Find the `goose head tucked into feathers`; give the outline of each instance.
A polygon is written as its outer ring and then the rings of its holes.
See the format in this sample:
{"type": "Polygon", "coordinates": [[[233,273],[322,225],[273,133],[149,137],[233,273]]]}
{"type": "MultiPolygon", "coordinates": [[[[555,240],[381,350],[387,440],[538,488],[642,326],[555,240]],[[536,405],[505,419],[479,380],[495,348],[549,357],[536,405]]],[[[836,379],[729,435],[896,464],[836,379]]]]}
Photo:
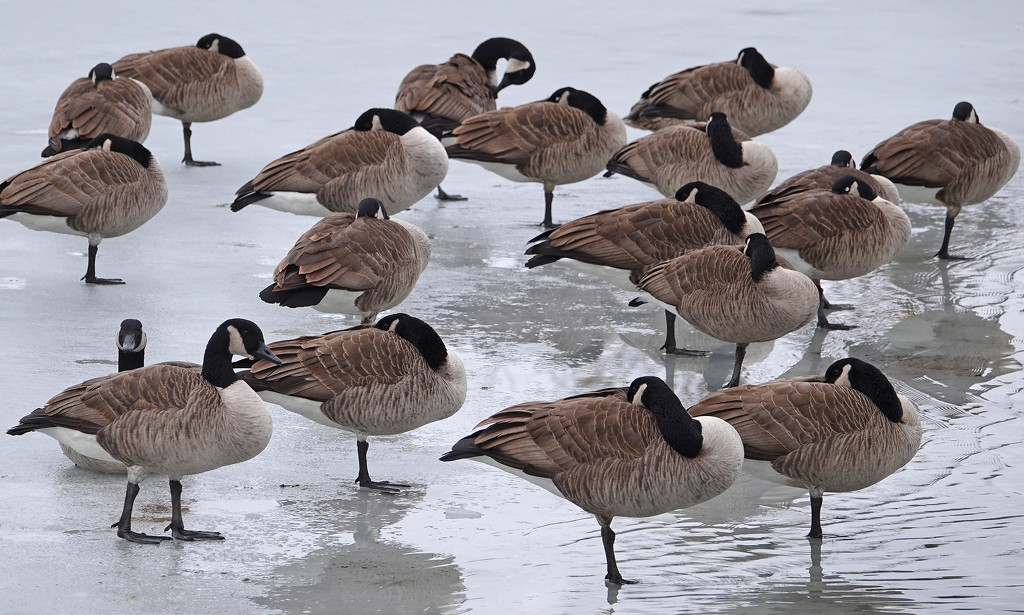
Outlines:
{"type": "Polygon", "coordinates": [[[701,423],[689,416],[676,395],[664,381],[656,377],[648,376],[635,379],[630,385],[627,391],[627,401],[643,406],[651,412],[665,441],[679,454],[690,459],[697,457],[701,453],[703,440],[701,423]]]}
{"type": "Polygon", "coordinates": [[[240,44],[228,37],[214,33],[210,33],[200,38],[197,43],[196,47],[219,53],[233,59],[237,59],[246,55],[240,44]]]}
{"type": "Polygon", "coordinates": [[[890,421],[897,423],[901,422],[903,415],[903,407],[897,393],[891,383],[879,369],[873,365],[857,358],[849,357],[835,362],[828,367],[824,375],[824,381],[833,384],[850,387],[866,395],[890,421]]]}

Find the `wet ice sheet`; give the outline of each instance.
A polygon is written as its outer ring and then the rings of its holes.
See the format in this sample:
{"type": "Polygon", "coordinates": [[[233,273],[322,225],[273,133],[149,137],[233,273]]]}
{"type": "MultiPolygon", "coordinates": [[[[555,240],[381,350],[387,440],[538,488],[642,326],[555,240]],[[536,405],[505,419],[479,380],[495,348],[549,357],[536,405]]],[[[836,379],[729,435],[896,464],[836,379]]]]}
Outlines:
{"type": "MultiPolygon", "coordinates": [[[[597,524],[580,510],[538,488],[478,464],[433,462],[480,419],[512,403],[622,384],[646,372],[666,376],[687,404],[729,379],[733,348],[680,329],[681,343],[715,350],[710,360],[662,357],[663,322],[659,310],[624,306],[631,296],[558,265],[527,272],[522,252],[543,212],[540,185],[514,185],[474,167],[453,163],[445,187],[471,199],[441,208],[429,197],[403,216],[432,235],[435,257],[402,309],[432,323],[467,364],[471,391],[460,414],[407,435],[370,440],[373,477],[411,482],[415,488],[395,498],[354,490],[355,448],[352,438],[274,408],[275,436],[265,453],[249,462],[185,480],[187,526],[224,531],[229,539],[217,544],[128,545],[108,527],[119,511],[124,482],[71,469],[52,441],[40,435],[0,439],[0,578],[9,611],[84,612],[459,612],[658,613],[688,609],[703,612],[942,612],[964,607],[989,612],[1017,608],[1021,591],[1020,446],[1022,209],[1024,182],[1019,175],[990,202],[964,210],[953,234],[953,251],[975,259],[943,265],[930,259],[941,238],[941,209],[908,205],[915,232],[905,253],[872,276],[825,286],[832,300],[861,306],[838,317],[860,328],[824,335],[809,328],[748,350],[744,381],[820,372],[834,359],[852,353],[877,363],[923,408],[926,442],[906,469],[861,493],[826,495],[820,555],[803,539],[810,515],[806,494],[746,477],[714,501],[674,515],[616,522],[620,566],[641,584],[610,593],[601,582],[604,570],[597,524]]],[[[102,243],[98,270],[130,282],[121,288],[90,288],[77,281],[84,269],[85,240],[36,233],[0,221],[0,386],[7,425],[70,384],[110,371],[116,327],[123,317],[141,318],[150,337],[148,360],[197,360],[212,329],[228,316],[251,317],[274,339],[350,326],[353,320],[263,305],[256,297],[272,268],[312,221],[252,207],[233,215],[223,205],[265,162],[346,126],[367,107],[390,104],[398,80],[419,61],[437,62],[492,35],[514,36],[528,45],[540,64],[534,81],[502,92],[503,105],[539,99],[567,83],[589,90],[621,114],[651,82],[684,67],[730,57],[752,44],[777,64],[798,66],[810,76],[816,92],[807,111],[791,125],[763,137],[780,159],[780,178],[823,163],[840,147],[860,155],[882,138],[919,119],[948,116],[957,100],[973,101],[982,120],[1024,141],[1022,9],[1011,3],[946,7],[936,16],[928,3],[839,6],[752,3],[697,13],[666,3],[567,7],[525,1],[498,14],[456,3],[382,11],[375,5],[300,5],[301,19],[272,4],[179,4],[167,8],[98,2],[87,12],[22,6],[0,24],[3,47],[0,176],[35,165],[53,103],[69,81],[123,53],[186,43],[215,30],[238,39],[266,74],[266,93],[259,105],[221,122],[193,126],[196,155],[225,164],[211,169],[182,169],[180,126],[157,117],[148,144],[166,169],[172,196],[165,210],[137,233],[102,243]],[[55,35],[53,14],[74,14],[82,36],[55,35]]],[[[633,180],[616,176],[556,189],[556,222],[658,195],[633,180]]],[[[170,516],[166,482],[155,477],[142,485],[135,524],[142,531],[159,532],[170,516]]]]}

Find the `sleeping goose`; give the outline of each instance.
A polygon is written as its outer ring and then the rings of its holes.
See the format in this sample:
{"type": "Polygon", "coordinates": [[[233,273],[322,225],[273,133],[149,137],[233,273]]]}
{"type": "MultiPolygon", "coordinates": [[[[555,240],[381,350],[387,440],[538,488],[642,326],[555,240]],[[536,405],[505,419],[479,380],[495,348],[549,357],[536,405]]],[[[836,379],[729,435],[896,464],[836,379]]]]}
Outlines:
{"type": "Polygon", "coordinates": [[[684,125],[668,127],[633,141],[617,152],[606,165],[609,172],[622,174],[650,185],[667,197],[674,195],[679,186],[692,181],[702,181],[724,190],[741,205],[752,201],[774,183],[778,168],[776,157],[767,145],[747,139],[745,135],[733,131],[725,114],[720,112],[713,112],[705,127],[696,127],[684,125]]]}
{"type": "MultiPolygon", "coordinates": [[[[118,350],[118,371],[122,372],[141,367],[145,365],[145,350],[147,343],[147,337],[142,327],[142,323],[136,319],[124,319],[121,323],[116,339],[116,343],[118,350]]],[[[78,453],[72,448],[60,442],[60,447],[67,458],[80,468],[95,472],[109,474],[125,474],[127,468],[124,464],[119,462],[113,463],[85,456],[78,453]]]]}
{"type": "MultiPolygon", "coordinates": [[[[536,66],[531,53],[522,43],[509,38],[495,37],[482,42],[470,56],[458,53],[442,64],[427,64],[416,67],[406,75],[399,86],[394,105],[395,109],[409,114],[446,145],[452,141],[451,132],[454,127],[471,116],[496,109],[496,99],[500,91],[507,86],[524,84],[534,76],[536,66]],[[507,62],[500,84],[497,78],[497,61],[504,58],[507,62]]],[[[439,184],[437,198],[443,200],[466,200],[461,196],[447,194],[439,184]]]]}
{"type": "Polygon", "coordinates": [[[812,93],[811,84],[806,75],[798,69],[772,66],[753,46],[740,51],[736,60],[697,66],[669,76],[651,86],[632,107],[624,121],[639,129],[656,130],[680,123],[702,122],[709,119],[712,112],[719,111],[726,113],[733,127],[752,138],[777,129],[796,118],[808,106],[812,93]]]}
{"type": "Polygon", "coordinates": [[[847,358],[832,363],[823,376],[780,379],[762,384],[741,386],[711,393],[689,409],[692,417],[719,417],[734,427],[742,438],[747,468],[758,477],[785,485],[806,488],[810,491],[812,517],[809,538],[822,537],[820,517],[823,493],[855,491],[877,483],[908,463],[915,455],[921,445],[922,431],[916,408],[908,398],[897,393],[883,373],[872,365],[856,358],[847,358]]]}
{"type": "Polygon", "coordinates": [[[848,329],[852,326],[829,322],[824,309],[840,307],[826,302],[819,280],[842,280],[861,276],[873,271],[896,256],[908,242],[912,230],[909,218],[899,206],[877,196],[869,183],[861,181],[852,175],[843,175],[833,183],[831,190],[808,191],[778,198],[749,210],[760,220],[773,247],[797,269],[811,278],[819,290],[818,326],[833,329],[848,329]]]}
{"type": "Polygon", "coordinates": [[[158,213],[167,201],[168,191],[161,167],[150,151],[137,142],[104,133],[91,141],[85,149],[62,152],[32,168],[10,177],[0,184],[0,217],[18,222],[31,229],[84,236],[88,238],[88,265],[84,280],[91,284],[124,284],[122,280],[96,277],[96,256],[99,244],[103,238],[121,236],[136,229],[158,213]]]}
{"type": "Polygon", "coordinates": [[[184,164],[191,166],[211,166],[219,163],[193,160],[191,145],[191,123],[215,121],[252,106],[260,99],[263,91],[262,73],[235,40],[212,32],[202,37],[194,46],[184,46],[127,55],[114,63],[113,68],[118,75],[135,79],[145,84],[152,92],[154,113],[175,118],[182,122],[184,138],[184,164]]]}
{"type": "Polygon", "coordinates": [[[181,512],[181,478],[250,459],[266,448],[272,433],[271,416],[264,402],[232,371],[232,355],[280,362],[266,347],[260,328],[248,320],[231,319],[220,325],[208,342],[202,366],[178,363],[162,363],[89,380],[67,389],[24,418],[7,433],[15,436],[37,430],[74,449],[79,454],[110,462],[120,462],[128,466],[128,481],[123,510],[117,525],[118,536],[132,542],[157,544],[172,537],[180,540],[223,539],[221,533],[185,530],[181,512]],[[172,506],[171,537],[132,532],[131,515],[140,484],[149,472],[169,476],[172,506]]]}
{"type": "Polygon", "coordinates": [[[817,289],[811,279],[799,272],[781,267],[767,238],[761,232],[748,235],[745,248],[717,245],[699,249],[651,267],[637,284],[661,305],[685,320],[702,332],[717,339],[737,344],[733,373],[727,388],[738,384],[747,345],[753,342],[771,341],[798,329],[811,320],[817,311],[819,299],[817,289]]]}
{"type": "Polygon", "coordinates": [[[600,525],[607,566],[606,580],[612,584],[635,583],[621,577],[613,549],[615,534],[610,525],[615,516],[648,517],[692,506],[722,493],[738,478],[742,464],[742,443],[736,431],[721,419],[692,419],[669,386],[659,378],[649,376],[635,379],[627,389],[607,389],[550,402],[529,402],[509,407],[481,422],[474,433],[458,441],[440,460],[473,459],[509,472],[541,486],[594,515],[600,525]]]}
{"type": "Polygon", "coordinates": [[[239,374],[263,399],[322,424],[356,433],[359,471],[356,481],[362,487],[390,492],[409,486],[371,480],[367,466],[368,436],[404,433],[454,414],[464,403],[467,392],[466,372],[461,360],[448,350],[438,334],[423,321],[405,314],[395,314],[383,318],[374,325],[274,342],[269,345],[274,354],[280,357],[281,363],[240,361],[236,366],[250,366],[250,371],[239,374]]]}
{"type": "Polygon", "coordinates": [[[289,307],[310,306],[321,312],[361,315],[364,324],[372,324],[379,312],[396,306],[409,295],[430,258],[430,244],[427,235],[414,224],[390,218],[380,200],[369,198],[360,202],[358,214],[336,213],[323,218],[302,235],[288,254],[275,268],[273,276],[275,281],[259,294],[263,301],[289,307]]]}
{"type": "MultiPolygon", "coordinates": [[[[526,254],[532,255],[525,267],[532,268],[561,260],[582,271],[596,275],[625,290],[633,291],[645,268],[693,250],[712,245],[742,245],[750,234],[764,232],[757,218],[742,210],[737,202],[724,191],[703,182],[692,182],[680,187],[674,198],[634,204],[585,216],[543,233],[532,239],[526,254]]],[[[666,340],[663,348],[667,353],[703,356],[707,352],[677,348],[675,340],[675,314],[666,310],[666,340]]]]}
{"type": "Polygon", "coordinates": [[[912,125],[876,145],[862,160],[861,169],[870,173],[882,175],[894,182],[905,201],[935,203],[946,207],[945,229],[942,243],[936,257],[943,259],[960,259],[948,253],[949,240],[956,217],[964,206],[983,202],[992,196],[1014,176],[1020,164],[1020,148],[1006,132],[980,124],[975,108],[968,102],[960,102],[955,106],[951,120],[927,120],[912,125]]]}
{"type": "Polygon", "coordinates": [[[838,150],[833,154],[830,164],[797,173],[757,198],[754,207],[792,198],[798,194],[816,190],[830,190],[835,181],[844,175],[851,175],[859,181],[869,184],[876,194],[893,204],[899,204],[899,196],[896,186],[886,178],[880,175],[874,175],[858,170],[851,153],[845,150],[838,150]]]}
{"type": "Polygon", "coordinates": [[[548,99],[487,112],[467,119],[454,129],[455,144],[446,147],[450,158],[475,163],[512,181],[543,183],[545,196],[545,215],[542,226],[553,228],[551,209],[554,186],[584,181],[602,171],[609,158],[627,143],[625,128],[617,114],[609,110],[594,96],[584,91],[566,87],[555,91],[548,99]]]}
{"type": "Polygon", "coordinates": [[[448,158],[443,146],[409,115],[392,109],[373,108],[361,113],[352,128],[324,137],[300,150],[288,154],[268,164],[250,181],[238,189],[230,210],[238,211],[250,204],[255,203],[284,212],[322,217],[333,212],[355,213],[361,200],[369,197],[378,198],[391,214],[405,210],[435,189],[448,173],[448,158]]]}
{"type": "Polygon", "coordinates": [[[83,147],[95,137],[106,132],[142,143],[149,134],[152,116],[151,92],[145,85],[133,79],[116,76],[110,64],[100,63],[90,70],[88,77],[75,79],[63,92],[57,101],[48,131],[49,144],[42,152],[42,157],[48,157],[60,152],[83,147]]]}

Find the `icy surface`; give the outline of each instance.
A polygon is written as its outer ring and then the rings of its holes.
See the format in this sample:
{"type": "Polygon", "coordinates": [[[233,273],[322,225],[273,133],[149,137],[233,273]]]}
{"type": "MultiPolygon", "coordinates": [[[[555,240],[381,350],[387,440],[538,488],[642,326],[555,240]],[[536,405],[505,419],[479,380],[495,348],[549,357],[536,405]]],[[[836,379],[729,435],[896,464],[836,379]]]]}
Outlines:
{"type": "MultiPolygon", "coordinates": [[[[426,230],[433,240],[433,260],[401,309],[430,322],[467,365],[471,391],[456,416],[401,436],[369,439],[373,477],[413,484],[397,497],[357,489],[354,438],[273,407],[276,434],[267,450],[253,461],[185,479],[186,527],[223,531],[224,543],[128,544],[110,529],[123,501],[124,480],[74,469],[46,436],[0,437],[0,611],[54,613],[631,613],[704,612],[798,613],[999,611],[1021,608],[1024,526],[1021,514],[1022,407],[1024,175],[1019,174],[989,202],[966,208],[957,221],[951,251],[973,259],[943,264],[931,258],[941,239],[943,209],[930,205],[906,205],[915,233],[901,256],[868,277],[825,285],[831,300],[858,306],[834,317],[859,328],[825,335],[809,326],[774,343],[749,348],[744,382],[820,372],[834,359],[853,354],[876,363],[921,407],[925,432],[921,452],[904,470],[859,493],[825,495],[821,548],[805,541],[809,520],[807,494],[745,477],[719,498],[692,509],[647,520],[617,519],[619,566],[641,584],[608,591],[597,523],[572,505],[511,476],[472,462],[441,463],[435,460],[481,419],[511,404],[626,383],[642,374],[665,375],[687,405],[728,380],[733,348],[680,328],[680,342],[715,350],[709,359],[666,359],[658,350],[665,326],[658,310],[626,307],[630,294],[556,264],[528,272],[522,252],[543,214],[541,185],[513,184],[474,166],[453,162],[443,187],[470,200],[441,206],[430,196],[400,216],[426,230]]],[[[165,168],[171,199],[159,215],[136,232],[101,243],[97,273],[127,280],[125,287],[90,287],[78,280],[86,267],[84,238],[40,233],[0,220],[0,409],[5,429],[68,385],[112,371],[118,322],[127,317],[142,319],[149,338],[148,361],[199,360],[216,324],[230,317],[252,318],[272,340],[351,326],[356,320],[266,305],[256,298],[278,260],[314,221],[253,206],[233,214],[224,205],[268,161],[349,125],[368,107],[391,105],[398,81],[415,65],[467,52],[488,36],[512,36],[528,45],[539,65],[533,82],[501,92],[503,106],[541,99],[565,84],[588,90],[621,115],[653,81],[688,66],[733,58],[741,47],[756,46],[773,64],[802,68],[815,88],[810,106],[792,124],[758,139],[772,146],[780,164],[779,179],[828,161],[834,149],[846,148],[859,158],[875,143],[914,121],[948,117],[956,101],[971,100],[983,121],[1024,142],[1024,5],[1014,2],[735,3],[729,8],[672,3],[338,3],[198,2],[17,3],[1,19],[0,178],[37,164],[55,99],[71,80],[126,53],[191,43],[207,32],[221,32],[238,40],[265,74],[265,93],[258,105],[219,122],[193,125],[195,156],[224,166],[184,168],[180,123],[157,116],[147,143],[165,168]]],[[[561,186],[554,195],[556,222],[658,195],[626,177],[561,186]]],[[[135,530],[159,533],[170,517],[167,482],[156,476],[144,482],[136,507],[135,530]]]]}

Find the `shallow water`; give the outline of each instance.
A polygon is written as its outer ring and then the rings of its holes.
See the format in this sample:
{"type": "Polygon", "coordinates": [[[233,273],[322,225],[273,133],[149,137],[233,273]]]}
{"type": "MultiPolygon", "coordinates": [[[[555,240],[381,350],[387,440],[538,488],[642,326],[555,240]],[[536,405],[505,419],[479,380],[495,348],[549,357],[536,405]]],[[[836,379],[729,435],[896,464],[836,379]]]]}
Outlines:
{"type": "MultiPolygon", "coordinates": [[[[124,480],[78,471],[42,436],[0,439],[0,584],[11,612],[609,613],[722,612],[758,613],[1020,611],[1024,522],[1021,517],[1022,408],[1024,176],[1019,174],[989,202],[965,209],[954,230],[952,252],[973,257],[964,262],[936,263],[943,211],[933,206],[907,204],[915,235],[899,258],[864,278],[825,285],[831,300],[858,306],[835,317],[859,328],[824,334],[809,326],[770,344],[751,345],[743,374],[745,383],[820,372],[834,359],[853,354],[878,364],[922,410],[925,440],[917,457],[898,473],[861,492],[825,495],[823,544],[808,543],[809,504],[806,493],[744,477],[726,493],[703,505],[650,519],[617,519],[619,567],[641,584],[608,590],[597,523],[576,507],[523,481],[479,464],[433,461],[481,419],[511,404],[626,383],[643,373],[664,376],[687,405],[729,379],[733,348],[680,327],[680,343],[714,350],[709,359],[665,358],[659,351],[664,329],[661,311],[625,306],[631,295],[557,264],[528,272],[522,252],[543,213],[540,185],[511,183],[475,167],[453,163],[444,187],[471,200],[442,206],[429,197],[401,216],[425,229],[433,240],[433,260],[402,309],[431,323],[466,364],[471,388],[464,408],[453,417],[401,436],[370,439],[373,477],[411,483],[413,487],[397,497],[358,491],[353,438],[274,408],[275,436],[257,459],[185,480],[188,527],[223,531],[224,543],[130,545],[109,529],[123,500],[124,480]]],[[[85,239],[33,232],[0,222],[0,387],[7,426],[68,385],[111,371],[117,325],[126,316],[142,319],[150,340],[147,361],[199,360],[212,328],[228,317],[251,317],[273,339],[351,326],[356,320],[264,305],[255,297],[279,259],[313,220],[252,207],[234,215],[223,205],[265,162],[348,125],[367,107],[389,105],[401,76],[419,62],[438,62],[495,34],[515,37],[529,46],[539,64],[534,81],[502,92],[505,106],[538,99],[568,83],[592,92],[621,114],[651,82],[687,66],[730,58],[742,47],[754,44],[774,63],[804,69],[816,89],[810,107],[792,124],[760,138],[775,150],[780,178],[825,163],[839,147],[860,156],[878,141],[916,120],[948,116],[959,99],[974,102],[982,120],[1024,141],[1024,9],[1011,2],[944,6],[937,15],[931,3],[831,5],[792,2],[684,12],[671,3],[557,5],[529,1],[487,12],[460,3],[367,5],[300,4],[289,14],[273,3],[183,3],[162,7],[95,1],[87,12],[23,4],[0,23],[2,86],[0,176],[36,164],[54,101],[65,86],[97,63],[134,51],[188,43],[211,30],[235,37],[265,72],[266,92],[258,105],[220,122],[193,126],[196,157],[224,163],[213,169],[182,168],[180,125],[158,116],[147,143],[164,165],[172,196],[164,211],[134,234],[102,242],[98,274],[127,279],[124,287],[90,288],[77,280],[85,268],[85,239]],[[53,14],[73,15],[80,36],[50,24],[53,14]]],[[[553,216],[563,222],[601,209],[656,198],[656,191],[619,176],[557,188],[553,216]]],[[[145,482],[136,506],[136,530],[158,532],[170,517],[166,484],[158,477],[145,482]]]]}

